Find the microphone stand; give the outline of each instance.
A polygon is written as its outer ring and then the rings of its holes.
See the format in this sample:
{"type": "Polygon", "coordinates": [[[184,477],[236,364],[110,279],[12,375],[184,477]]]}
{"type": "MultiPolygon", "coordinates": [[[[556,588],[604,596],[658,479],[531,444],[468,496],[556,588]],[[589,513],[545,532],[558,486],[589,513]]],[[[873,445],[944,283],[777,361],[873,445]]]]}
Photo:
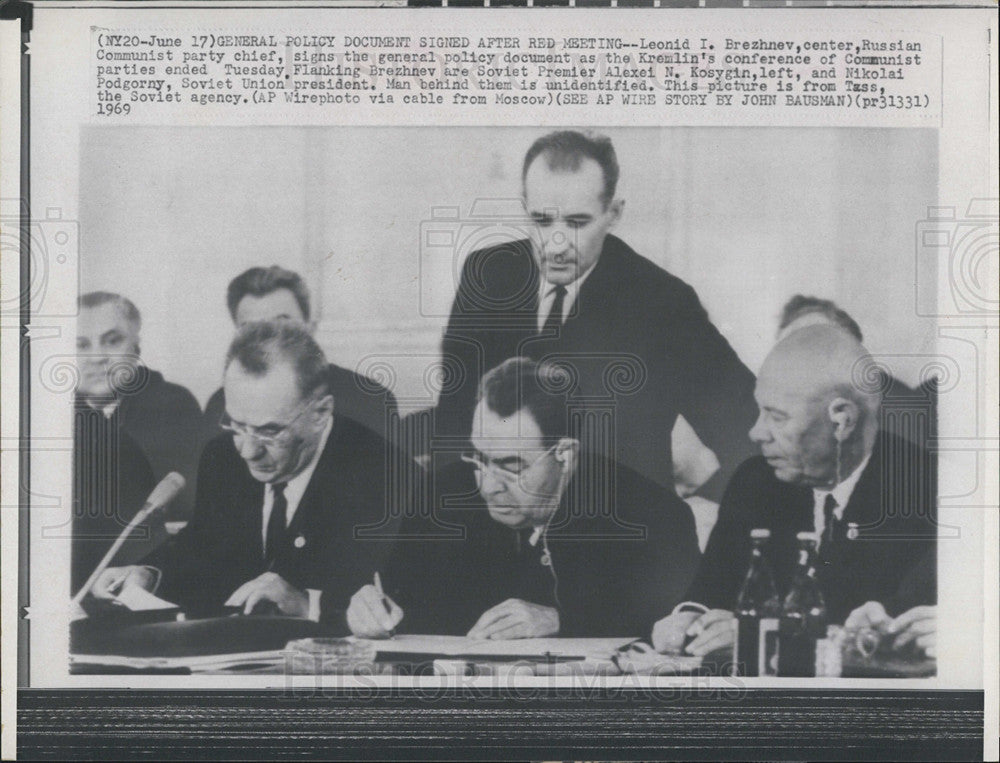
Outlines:
{"type": "Polygon", "coordinates": [[[154,504],[143,508],[133,517],[105,554],[85,583],[71,600],[71,604],[78,606],[82,600],[91,589],[99,577],[108,566],[128,537],[137,526],[148,519],[152,514],[163,506],[154,504]]]}

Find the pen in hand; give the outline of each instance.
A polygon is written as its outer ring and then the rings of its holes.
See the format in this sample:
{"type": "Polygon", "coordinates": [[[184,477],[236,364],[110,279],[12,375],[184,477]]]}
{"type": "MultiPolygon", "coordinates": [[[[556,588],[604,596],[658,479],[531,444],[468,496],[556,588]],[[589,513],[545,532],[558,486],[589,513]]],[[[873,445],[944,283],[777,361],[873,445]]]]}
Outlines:
{"type": "MultiPolygon", "coordinates": [[[[374,574],[374,586],[380,598],[387,613],[391,615],[393,613],[389,603],[386,598],[379,574],[377,570],[374,574]]],[[[391,638],[395,636],[395,628],[390,628],[387,635],[391,638]]]]}

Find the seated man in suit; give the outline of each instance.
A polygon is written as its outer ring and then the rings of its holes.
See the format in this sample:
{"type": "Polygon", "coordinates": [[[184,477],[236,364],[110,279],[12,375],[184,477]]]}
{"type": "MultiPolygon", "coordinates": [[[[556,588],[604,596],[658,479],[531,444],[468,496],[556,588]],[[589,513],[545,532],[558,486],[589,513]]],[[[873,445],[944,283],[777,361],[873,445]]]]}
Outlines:
{"type": "MultiPolygon", "coordinates": [[[[86,405],[78,405],[74,413],[73,506],[71,525],[71,593],[75,594],[91,574],[115,540],[142,506],[154,483],[149,463],[137,443],[99,410],[86,405]]],[[[134,562],[145,556],[166,537],[162,522],[150,522],[131,535],[113,559],[118,565],[134,562]]]]}
{"type": "Polygon", "coordinates": [[[356,593],[348,611],[348,623],[355,635],[382,637],[399,622],[411,632],[467,634],[471,637],[499,639],[551,636],[642,635],[664,606],[674,606],[692,579],[699,555],[692,512],[675,494],[619,464],[581,449],[581,442],[570,435],[571,416],[557,371],[526,358],[510,358],[483,378],[471,430],[472,450],[436,476],[437,514],[426,524],[428,541],[412,540],[412,522],[386,579],[391,600],[370,584],[356,593]]]}
{"type": "MultiPolygon", "coordinates": [[[[391,450],[383,440],[351,419],[334,415],[335,400],[330,390],[326,358],[309,333],[298,322],[247,323],[230,345],[225,366],[226,411],[221,422],[225,432],[206,446],[201,458],[195,516],[172,545],[146,561],[163,572],[159,594],[195,614],[211,614],[226,605],[250,614],[258,607],[342,626],[343,611],[351,594],[374,574],[389,549],[397,521],[389,508],[391,475],[386,473],[391,450]]],[[[128,578],[149,587],[152,576],[146,567],[108,569],[94,587],[95,596],[108,597],[128,578]]]]}
{"type": "Polygon", "coordinates": [[[152,471],[152,480],[158,481],[174,470],[185,478],[187,487],[170,508],[174,515],[187,518],[193,506],[195,482],[201,432],[201,409],[193,395],[183,386],[166,381],[160,372],[149,369],[140,359],[141,315],[135,305],[124,296],[112,292],[97,291],[82,295],[78,302],[80,311],[77,323],[77,347],[80,373],[76,394],[76,410],[86,416],[103,415],[116,428],[138,446],[152,471]]]}
{"type": "Polygon", "coordinates": [[[665,253],[644,257],[611,232],[622,218],[625,201],[616,195],[619,169],[615,148],[607,137],[574,131],[559,131],[539,137],[527,150],[521,168],[523,204],[530,223],[530,236],[468,253],[441,346],[443,358],[465,373],[440,397],[435,413],[434,434],[438,441],[463,439],[469,434],[480,376],[509,357],[522,356],[559,361],[573,378],[572,397],[593,411],[580,435],[613,460],[672,490],[675,486],[672,432],[680,415],[688,422],[682,441],[700,451],[699,440],[713,452],[719,469],[713,474],[694,459],[698,495],[717,502],[729,477],[752,450],[742,434],[754,419],[753,376],[713,324],[692,287],[660,266],[665,253]]]}
{"type": "MultiPolygon", "coordinates": [[[[268,268],[254,267],[242,273],[230,282],[227,294],[227,307],[237,329],[250,321],[286,320],[298,323],[314,334],[316,326],[311,317],[309,290],[298,273],[274,265],[268,268]]],[[[330,391],[336,401],[338,416],[351,419],[386,439],[391,412],[396,412],[396,401],[392,392],[374,380],[332,363],[328,367],[330,391]]],[[[218,434],[220,418],[226,409],[224,388],[219,388],[206,403],[205,420],[209,438],[218,434]]]]}
{"type": "Polygon", "coordinates": [[[781,596],[787,591],[794,571],[797,532],[814,531],[820,536],[818,578],[831,622],[873,626],[895,635],[894,646],[900,649],[912,643],[931,657],[935,654],[936,552],[936,466],[921,447],[879,429],[880,396],[871,358],[853,335],[831,325],[813,325],[791,332],[768,354],[757,380],[756,393],[760,414],[749,435],[763,453],[744,462],[728,486],[688,600],[654,626],[652,642],[659,651],[686,651],[699,656],[734,643],[736,598],[750,562],[750,532],[757,527],[772,531],[767,553],[781,596]]]}

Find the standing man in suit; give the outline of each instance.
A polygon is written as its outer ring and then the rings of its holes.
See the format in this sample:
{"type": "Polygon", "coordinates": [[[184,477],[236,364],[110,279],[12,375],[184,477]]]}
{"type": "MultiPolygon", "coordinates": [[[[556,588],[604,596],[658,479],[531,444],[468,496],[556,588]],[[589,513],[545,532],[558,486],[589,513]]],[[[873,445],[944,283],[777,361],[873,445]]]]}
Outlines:
{"type": "Polygon", "coordinates": [[[528,150],[522,166],[523,203],[531,222],[530,237],[470,253],[466,261],[442,344],[444,358],[457,361],[467,374],[452,392],[442,395],[436,410],[435,437],[460,440],[469,434],[479,381],[488,369],[515,355],[551,360],[566,368],[575,414],[589,425],[580,432],[589,445],[669,489],[674,487],[670,432],[681,413],[718,460],[720,467],[698,492],[716,501],[731,472],[750,452],[740,433],[753,424],[753,376],[711,322],[691,287],[643,257],[610,232],[621,219],[625,201],[615,196],[619,170],[615,150],[607,137],[562,130],[539,138],[528,150]]]}
{"type": "Polygon", "coordinates": [[[696,578],[683,603],[656,625],[651,636],[659,651],[680,651],[686,638],[694,637],[685,650],[700,655],[733,644],[736,598],[750,561],[750,530],[768,528],[772,535],[767,552],[781,596],[788,590],[795,569],[797,532],[814,531],[820,536],[818,578],[831,622],[873,626],[893,635],[895,649],[911,645],[931,656],[936,654],[936,467],[922,447],[879,429],[880,395],[873,361],[856,337],[836,326],[813,325],[793,331],[777,344],[765,361],[755,387],[760,414],[749,435],[763,453],[744,462],[728,486],[696,578]]]}
{"type": "MultiPolygon", "coordinates": [[[[243,272],[230,282],[227,293],[227,307],[237,329],[249,322],[258,321],[287,320],[302,325],[311,333],[315,333],[316,323],[312,320],[309,290],[299,274],[276,265],[268,267],[253,267],[243,272]]],[[[386,439],[391,415],[398,407],[393,393],[374,380],[330,362],[328,369],[330,391],[336,402],[338,416],[351,419],[373,432],[386,439]]],[[[220,418],[226,409],[224,389],[220,388],[211,397],[206,406],[205,421],[209,438],[218,435],[220,418]]]]}
{"type": "Polygon", "coordinates": [[[387,601],[373,585],[364,586],[352,599],[347,618],[354,634],[381,637],[398,623],[412,632],[455,633],[480,638],[502,639],[550,636],[636,636],[646,632],[663,607],[676,604],[692,579],[699,555],[692,511],[673,492],[608,459],[583,451],[580,440],[573,436],[558,371],[526,358],[511,358],[485,375],[474,415],[471,451],[436,475],[436,524],[424,523],[435,535],[422,544],[409,532],[385,582],[394,600],[387,601]],[[460,530],[450,537],[440,537],[447,528],[460,530]]]}
{"type": "MultiPolygon", "coordinates": [[[[200,461],[196,514],[171,547],[147,561],[162,572],[161,595],[195,614],[211,613],[224,605],[238,607],[244,614],[262,608],[340,625],[349,596],[373,576],[390,547],[389,539],[397,524],[390,509],[392,475],[386,473],[390,447],[379,437],[352,420],[334,415],[335,401],[330,389],[326,357],[308,332],[297,322],[248,323],[237,333],[226,358],[224,381],[226,408],[221,424],[225,432],[206,446],[200,461]]],[[[94,588],[96,596],[108,596],[128,577],[147,588],[153,583],[148,567],[108,569],[94,588]]]]}
{"type": "Polygon", "coordinates": [[[78,299],[79,311],[76,342],[80,374],[76,392],[76,409],[79,417],[103,416],[116,429],[137,445],[152,471],[154,483],[173,471],[180,472],[188,485],[171,507],[172,514],[187,518],[193,508],[195,479],[201,433],[201,409],[193,395],[183,386],[166,381],[160,372],[150,369],[140,359],[141,314],[131,300],[113,292],[95,291],[83,295],[78,299]]]}

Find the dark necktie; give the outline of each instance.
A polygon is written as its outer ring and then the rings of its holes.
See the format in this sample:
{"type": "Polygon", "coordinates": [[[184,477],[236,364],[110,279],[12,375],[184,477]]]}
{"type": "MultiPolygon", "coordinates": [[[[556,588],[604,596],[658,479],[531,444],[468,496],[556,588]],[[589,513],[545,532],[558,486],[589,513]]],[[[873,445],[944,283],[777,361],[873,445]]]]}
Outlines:
{"type": "Polygon", "coordinates": [[[836,500],[832,494],[828,494],[825,500],[823,509],[824,515],[824,529],[822,539],[822,543],[828,547],[833,543],[838,534],[839,525],[840,521],[836,518],[835,511],[838,505],[836,500]]]}
{"type": "Polygon", "coordinates": [[[557,285],[549,292],[556,294],[550,310],[541,331],[542,334],[556,334],[562,325],[563,309],[565,297],[567,293],[566,287],[562,285],[557,285]]]}
{"type": "Polygon", "coordinates": [[[274,483],[272,487],[273,495],[273,502],[267,527],[265,549],[265,560],[269,565],[274,563],[283,545],[286,528],[287,516],[287,500],[284,494],[287,483],[274,483]]]}

